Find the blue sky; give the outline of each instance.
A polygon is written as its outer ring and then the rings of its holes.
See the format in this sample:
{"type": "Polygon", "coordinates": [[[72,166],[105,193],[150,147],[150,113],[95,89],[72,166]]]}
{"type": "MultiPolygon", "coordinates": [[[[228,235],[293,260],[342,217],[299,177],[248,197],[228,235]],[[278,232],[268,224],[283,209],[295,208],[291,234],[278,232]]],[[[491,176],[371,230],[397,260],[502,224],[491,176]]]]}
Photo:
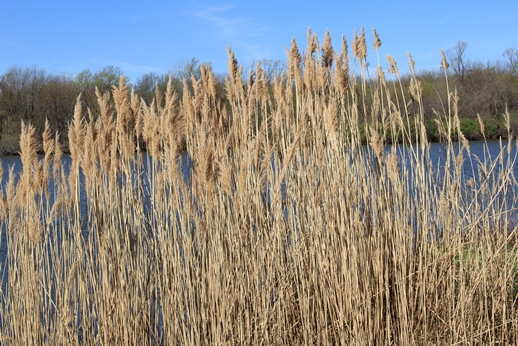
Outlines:
{"type": "Polygon", "coordinates": [[[365,29],[370,50],[368,59],[375,65],[375,55],[372,46],[372,29],[376,28],[382,42],[380,53],[384,65],[386,53],[395,58],[401,71],[408,67],[407,51],[411,53],[416,63],[416,69],[438,69],[440,64],[440,49],[447,49],[454,46],[461,40],[468,43],[467,58],[473,61],[492,62],[502,59],[502,52],[509,47],[518,47],[518,0],[500,0],[471,2],[450,0],[422,1],[270,1],[197,1],[193,0],[175,1],[154,0],[142,1],[97,0],[83,1],[66,0],[52,1],[0,0],[0,75],[13,66],[36,66],[52,73],[65,73],[74,75],[87,68],[93,72],[110,65],[120,67],[133,83],[146,72],[166,73],[176,66],[194,57],[203,62],[211,62],[215,72],[225,73],[227,60],[226,47],[230,46],[241,64],[248,68],[253,60],[268,58],[285,60],[287,49],[295,36],[301,50],[305,48],[308,27],[317,34],[321,43],[326,29],[330,31],[334,47],[339,50],[342,33],[351,46],[354,30],[365,29]]]}

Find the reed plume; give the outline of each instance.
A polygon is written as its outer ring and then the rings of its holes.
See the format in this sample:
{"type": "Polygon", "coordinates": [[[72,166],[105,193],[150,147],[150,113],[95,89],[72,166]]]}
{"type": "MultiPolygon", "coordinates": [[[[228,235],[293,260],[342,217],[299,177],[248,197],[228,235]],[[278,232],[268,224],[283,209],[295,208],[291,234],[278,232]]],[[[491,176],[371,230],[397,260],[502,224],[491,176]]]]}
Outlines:
{"type": "Polygon", "coordinates": [[[300,67],[302,62],[302,58],[297,45],[295,38],[292,39],[292,40],[290,49],[288,53],[289,73],[289,78],[294,81],[295,81],[296,85],[301,85],[302,80],[301,77],[300,67]]]}
{"type": "Polygon", "coordinates": [[[449,67],[449,63],[448,62],[445,54],[443,50],[441,49],[440,51],[442,59],[441,60],[441,68],[446,71],[449,67]]]}
{"type": "Polygon", "coordinates": [[[331,41],[331,36],[328,30],[326,30],[324,38],[324,42],[322,50],[322,56],[324,67],[331,68],[333,63],[334,56],[334,52],[331,41]]]}
{"type": "Polygon", "coordinates": [[[378,51],[382,43],[376,30],[377,29],[373,29],[373,33],[374,39],[373,44],[376,51],[378,51]]]}
{"type": "Polygon", "coordinates": [[[336,62],[335,67],[335,73],[334,80],[335,88],[343,95],[348,88],[349,78],[349,67],[348,58],[349,60],[348,47],[347,42],[344,35],[342,35],[342,39],[341,50],[340,54],[335,59],[336,62]]]}
{"type": "Polygon", "coordinates": [[[362,28],[359,35],[357,35],[355,30],[353,44],[353,54],[356,59],[361,63],[362,63],[366,60],[367,54],[367,47],[365,37],[365,33],[364,28],[362,28]]]}

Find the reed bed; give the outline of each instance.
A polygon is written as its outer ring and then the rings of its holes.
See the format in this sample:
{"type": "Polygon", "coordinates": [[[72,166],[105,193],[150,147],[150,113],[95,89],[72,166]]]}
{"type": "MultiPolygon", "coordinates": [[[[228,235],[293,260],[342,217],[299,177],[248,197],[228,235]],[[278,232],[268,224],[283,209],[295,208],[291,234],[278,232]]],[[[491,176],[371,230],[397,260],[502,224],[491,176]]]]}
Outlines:
{"type": "MultiPolygon", "coordinates": [[[[497,156],[471,157],[470,144],[459,131],[455,90],[448,90],[443,108],[435,114],[446,149],[446,159],[436,168],[431,164],[422,108],[419,80],[414,76],[408,86],[400,83],[396,61],[388,56],[389,70],[378,67],[374,79],[367,76],[365,34],[363,30],[352,40],[352,54],[344,37],[335,51],[327,31],[323,43],[309,30],[307,50],[301,53],[294,39],[288,53],[288,71],[268,82],[260,65],[254,66],[247,80],[230,48],[225,91],[219,90],[210,66],[201,65],[201,78],[185,82],[181,98],[170,88],[158,90],[153,104],[146,104],[127,88],[123,77],[111,93],[99,94],[100,115],[82,108],[79,98],[68,133],[71,163],[65,166],[59,138],[46,129],[40,147],[33,126],[24,123],[20,141],[23,172],[17,177],[11,169],[1,195],[1,224],[8,250],[2,273],[0,345],[50,344],[55,345],[170,345],[261,344],[267,345],[332,344],[356,345],[515,344],[518,335],[517,296],[516,202],[512,194],[517,185],[513,173],[512,136],[497,156]],[[476,174],[466,180],[466,161],[476,174]],[[412,100],[403,98],[408,87],[412,100]]],[[[381,42],[374,31],[374,50],[377,55],[381,42]]]]}

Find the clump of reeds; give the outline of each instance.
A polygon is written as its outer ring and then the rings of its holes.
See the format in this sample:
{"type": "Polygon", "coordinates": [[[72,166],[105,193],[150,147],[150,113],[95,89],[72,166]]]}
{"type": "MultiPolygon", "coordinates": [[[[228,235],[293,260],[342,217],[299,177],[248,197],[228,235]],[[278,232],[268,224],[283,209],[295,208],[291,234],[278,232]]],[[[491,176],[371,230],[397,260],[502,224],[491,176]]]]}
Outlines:
{"type": "MultiPolygon", "coordinates": [[[[70,157],[64,160],[58,141],[47,129],[43,135],[44,158],[38,158],[34,127],[22,125],[21,146],[22,172],[17,178],[12,171],[2,192],[2,231],[7,243],[6,259],[1,268],[0,344],[168,344],[500,344],[516,342],[518,333],[516,299],[518,290],[515,203],[508,195],[517,188],[513,171],[512,140],[503,144],[499,156],[471,157],[470,144],[462,135],[460,144],[452,142],[453,133],[461,134],[456,107],[456,96],[448,90],[445,108],[437,111],[437,123],[445,141],[446,157],[442,166],[432,166],[421,107],[409,108],[408,95],[420,106],[420,82],[413,73],[408,89],[400,80],[396,62],[388,56],[390,79],[380,66],[373,81],[364,74],[367,49],[364,30],[354,37],[351,57],[344,36],[339,51],[334,51],[328,31],[323,43],[309,30],[307,52],[300,52],[294,39],[288,52],[288,71],[269,82],[258,64],[245,82],[235,54],[229,49],[229,73],[222,92],[209,65],[201,65],[201,78],[185,82],[182,97],[174,93],[170,83],[149,105],[128,90],[124,79],[107,94],[97,93],[100,114],[82,109],[79,100],[68,133],[70,157]],[[474,179],[464,179],[467,160],[474,179]]],[[[374,30],[376,55],[382,43],[374,30]]]]}

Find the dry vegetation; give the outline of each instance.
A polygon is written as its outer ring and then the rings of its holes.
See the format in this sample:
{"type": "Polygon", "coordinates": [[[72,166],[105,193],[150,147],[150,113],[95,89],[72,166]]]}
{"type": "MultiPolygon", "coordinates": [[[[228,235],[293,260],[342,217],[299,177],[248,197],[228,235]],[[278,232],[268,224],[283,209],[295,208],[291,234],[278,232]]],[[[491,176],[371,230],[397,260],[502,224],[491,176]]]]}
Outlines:
{"type": "MultiPolygon", "coordinates": [[[[2,226],[8,251],[2,275],[0,344],[5,345],[50,344],[54,345],[325,344],[365,345],[458,344],[511,344],[517,342],[517,268],[515,201],[509,194],[516,187],[509,139],[497,157],[471,158],[469,141],[451,142],[452,134],[458,132],[455,91],[449,91],[444,108],[436,110],[448,157],[438,172],[432,169],[422,113],[410,114],[402,95],[396,63],[388,56],[390,78],[378,67],[375,94],[367,95],[364,59],[367,53],[363,31],[354,37],[351,56],[344,38],[339,51],[333,50],[328,32],[322,45],[310,31],[307,51],[301,54],[294,40],[288,54],[289,74],[276,77],[270,85],[259,65],[245,81],[233,53],[229,50],[229,74],[225,85],[226,99],[220,96],[212,70],[202,65],[201,78],[185,84],[182,100],[169,88],[148,105],[127,89],[123,78],[110,94],[98,94],[99,116],[82,109],[79,101],[68,132],[71,154],[71,166],[63,165],[59,141],[47,130],[43,135],[44,158],[38,157],[37,137],[32,125],[23,125],[20,141],[23,171],[18,178],[11,172],[2,192],[2,226]],[[476,179],[464,180],[464,160],[478,166],[476,179]],[[361,142],[359,119],[368,119],[367,144],[361,142]],[[192,162],[192,172],[186,175],[181,160],[184,149],[192,162]],[[366,96],[375,100],[369,114],[359,113],[366,96]],[[387,149],[384,142],[390,135],[402,142],[387,149]],[[412,141],[407,130],[411,125],[421,130],[412,141]],[[404,147],[407,155],[397,153],[404,147]]],[[[409,86],[412,97],[421,104],[419,79],[413,78],[409,86]]],[[[381,42],[375,39],[376,54],[381,42]]]]}

